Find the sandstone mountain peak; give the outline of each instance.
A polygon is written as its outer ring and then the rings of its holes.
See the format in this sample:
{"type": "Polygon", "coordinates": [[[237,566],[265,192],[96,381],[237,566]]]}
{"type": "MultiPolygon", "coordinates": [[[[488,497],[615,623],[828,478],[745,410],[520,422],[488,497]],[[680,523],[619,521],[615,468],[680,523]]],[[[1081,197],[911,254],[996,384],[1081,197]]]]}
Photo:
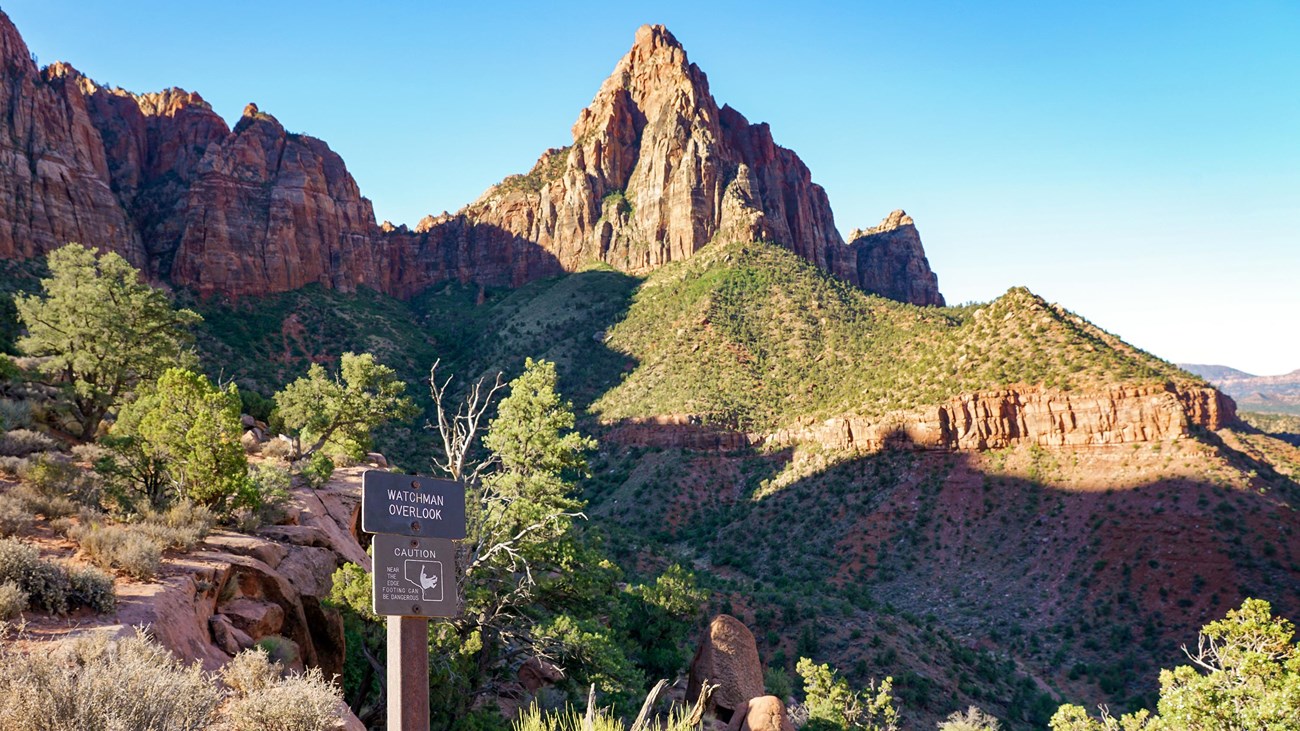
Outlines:
{"type": "Polygon", "coordinates": [[[0,9],[0,60],[4,61],[6,66],[11,67],[17,62],[24,65],[29,65],[35,71],[35,64],[32,59],[30,51],[17,28],[9,17],[4,11],[0,9]]]}
{"type": "Polygon", "coordinates": [[[851,242],[868,235],[890,231],[906,226],[914,226],[914,220],[903,209],[895,209],[876,226],[865,229],[854,229],[847,238],[851,242]]]}
{"type": "Polygon", "coordinates": [[[250,103],[232,130],[197,94],[178,89],[143,95],[101,87],[64,64],[39,73],[16,27],[0,13],[0,51],[8,61],[0,99],[0,137],[15,157],[13,169],[31,173],[0,178],[0,256],[26,259],[75,240],[120,252],[154,277],[210,294],[241,296],[285,291],[313,283],[350,291],[362,285],[406,297],[452,278],[487,285],[515,285],[599,262],[637,274],[690,256],[712,241],[768,241],[786,247],[817,266],[867,290],[921,304],[943,302],[910,219],[846,245],[838,233],[826,194],[794,151],[776,145],[770,129],[713,100],[706,75],[690,61],[681,43],[662,25],[645,25],[572,127],[573,144],[544,152],[527,174],[510,176],[457,213],[425,217],[415,228],[380,226],[341,158],[319,139],[288,133],[276,119],[250,103]]]}

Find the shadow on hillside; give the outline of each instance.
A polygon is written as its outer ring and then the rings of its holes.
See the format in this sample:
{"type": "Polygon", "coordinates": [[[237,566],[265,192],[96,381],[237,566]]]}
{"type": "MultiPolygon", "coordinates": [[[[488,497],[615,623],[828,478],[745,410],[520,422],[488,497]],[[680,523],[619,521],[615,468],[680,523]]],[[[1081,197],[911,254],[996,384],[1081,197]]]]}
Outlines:
{"type": "MultiPolygon", "coordinates": [[[[1065,700],[1120,709],[1151,703],[1159,670],[1185,661],[1178,646],[1194,642],[1198,629],[1250,596],[1269,600],[1278,614],[1300,619],[1300,520],[1294,508],[1300,486],[1214,438],[1076,450],[1026,448],[975,453],[916,450],[900,432],[887,440],[893,447],[813,468],[758,500],[738,495],[726,511],[703,505],[698,519],[712,530],[697,531],[689,514],[666,539],[686,544],[733,587],[729,601],[756,611],[788,607],[759,632],[762,656],[794,659],[816,644],[819,660],[837,665],[857,683],[892,673],[903,696],[920,712],[940,716],[973,702],[1013,720],[1010,728],[1042,727],[1060,698],[1035,695],[1017,685],[986,684],[983,696],[960,691],[961,663],[933,657],[933,647],[903,647],[891,655],[854,637],[884,631],[901,616],[963,639],[962,646],[1004,653],[1066,693],[1065,700]],[[1225,473],[1195,451],[1209,446],[1238,471],[1257,470],[1248,490],[1231,486],[1225,473]],[[1206,466],[1201,473],[1180,466],[1182,460],[1206,466]]],[[[681,448],[676,472],[687,476],[716,474],[721,459],[737,459],[735,453],[681,448]]],[[[773,459],[774,472],[802,469],[799,456],[773,459]]]]}

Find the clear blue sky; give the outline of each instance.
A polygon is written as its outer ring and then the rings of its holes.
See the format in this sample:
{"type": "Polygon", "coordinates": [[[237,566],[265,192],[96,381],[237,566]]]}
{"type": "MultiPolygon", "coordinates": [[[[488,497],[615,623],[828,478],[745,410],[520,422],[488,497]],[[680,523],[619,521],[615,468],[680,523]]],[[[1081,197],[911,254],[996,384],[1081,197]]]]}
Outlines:
{"type": "Polygon", "coordinates": [[[797,151],[829,194],[841,231],[873,224],[895,207],[913,214],[948,301],[987,300],[1021,284],[1171,361],[1225,364],[1263,375],[1300,369],[1300,2],[1269,2],[1045,3],[715,2],[591,3],[276,2],[4,0],[3,5],[43,64],[64,59],[99,81],[143,92],[174,85],[198,91],[232,123],[251,100],[291,129],[321,137],[342,155],[381,219],[413,223],[426,213],[458,209],[506,174],[526,171],[543,149],[569,143],[569,127],[629,45],[640,23],[664,22],[708,75],[714,95],[756,121],[768,121],[778,142],[797,151]]]}

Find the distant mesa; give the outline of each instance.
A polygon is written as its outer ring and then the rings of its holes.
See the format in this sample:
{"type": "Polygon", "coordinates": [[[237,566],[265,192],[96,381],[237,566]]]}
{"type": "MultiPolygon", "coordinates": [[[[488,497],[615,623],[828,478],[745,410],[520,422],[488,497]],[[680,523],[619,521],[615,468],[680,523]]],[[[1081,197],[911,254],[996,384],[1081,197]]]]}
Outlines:
{"type": "Polygon", "coordinates": [[[1222,365],[1180,364],[1181,368],[1204,379],[1235,399],[1243,411],[1300,415],[1300,368],[1282,375],[1259,376],[1222,365]]]}
{"type": "Polygon", "coordinates": [[[664,26],[645,26],[573,126],[571,146],[545,151],[527,174],[510,176],[458,212],[426,217],[413,229],[378,222],[342,159],[318,138],[288,133],[276,119],[251,102],[232,130],[197,94],[178,89],[142,95],[101,87],[65,63],[38,69],[15,26],[0,12],[0,52],[6,84],[0,92],[0,142],[11,173],[0,178],[0,258],[32,258],[72,240],[119,252],[154,277],[210,295],[244,296],[283,292],[314,283],[348,292],[363,286],[404,298],[445,280],[515,286],[597,261],[636,274],[691,256],[713,240],[775,242],[845,281],[881,295],[923,305],[944,303],[912,220],[900,211],[846,243],[838,233],[826,194],[794,151],[776,145],[768,128],[713,100],[706,77],[664,26]]]}

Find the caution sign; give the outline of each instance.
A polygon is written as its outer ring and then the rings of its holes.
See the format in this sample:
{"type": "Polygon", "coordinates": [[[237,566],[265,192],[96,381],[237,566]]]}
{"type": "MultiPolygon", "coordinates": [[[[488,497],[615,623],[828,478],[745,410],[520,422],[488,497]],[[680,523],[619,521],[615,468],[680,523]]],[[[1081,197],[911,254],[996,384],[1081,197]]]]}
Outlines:
{"type": "Polygon", "coordinates": [[[426,617],[448,617],[458,615],[459,601],[455,571],[456,546],[450,539],[409,537],[380,534],[374,537],[373,550],[373,611],[379,615],[426,617]]]}
{"type": "Polygon", "coordinates": [[[465,491],[462,484],[454,481],[400,474],[379,470],[367,470],[362,477],[362,530],[371,533],[462,539],[466,537],[465,491]]]}

